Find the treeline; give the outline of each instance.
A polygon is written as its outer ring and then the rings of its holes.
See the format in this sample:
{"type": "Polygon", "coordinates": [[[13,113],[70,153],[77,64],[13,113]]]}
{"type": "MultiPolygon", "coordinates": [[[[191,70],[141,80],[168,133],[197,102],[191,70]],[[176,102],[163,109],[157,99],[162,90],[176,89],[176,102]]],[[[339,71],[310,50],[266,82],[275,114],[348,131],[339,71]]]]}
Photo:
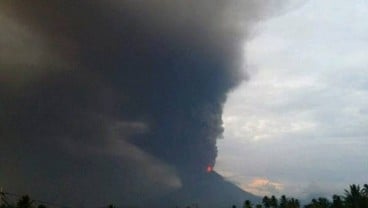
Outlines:
{"type": "Polygon", "coordinates": [[[6,193],[2,192],[1,193],[1,203],[0,208],[45,208],[47,207],[43,204],[40,204],[36,205],[36,201],[31,199],[28,195],[25,195],[21,197],[20,198],[16,203],[12,203],[8,198],[6,193]]]}
{"type": "MultiPolygon", "coordinates": [[[[343,196],[337,195],[333,195],[331,200],[327,198],[323,197],[315,198],[311,200],[311,202],[301,207],[300,200],[293,198],[289,198],[283,195],[278,199],[274,196],[268,197],[270,196],[263,196],[262,203],[254,205],[248,200],[244,201],[243,208],[302,208],[300,207],[309,208],[368,208],[368,184],[365,184],[362,188],[358,185],[353,184],[349,186],[349,189],[345,189],[345,192],[343,196]]],[[[235,206],[232,207],[235,208],[235,206]]]]}
{"type": "MultiPolygon", "coordinates": [[[[315,198],[311,200],[311,202],[303,206],[301,205],[299,200],[295,198],[290,198],[283,195],[279,198],[277,198],[274,196],[264,196],[261,203],[257,204],[253,204],[251,201],[247,200],[244,201],[242,208],[303,208],[301,207],[308,208],[368,208],[368,184],[364,184],[363,187],[354,184],[349,186],[349,189],[345,189],[344,195],[333,195],[331,199],[323,197],[315,198]]],[[[8,199],[7,195],[12,195],[5,192],[0,192],[1,200],[0,208],[38,208],[67,207],[37,200],[32,200],[28,195],[20,196],[16,202],[12,202],[8,199]]],[[[117,207],[112,205],[108,205],[104,208],[115,208],[117,207]]],[[[234,204],[231,208],[237,208],[234,204]]],[[[190,206],[186,207],[190,208],[190,206]]]]}

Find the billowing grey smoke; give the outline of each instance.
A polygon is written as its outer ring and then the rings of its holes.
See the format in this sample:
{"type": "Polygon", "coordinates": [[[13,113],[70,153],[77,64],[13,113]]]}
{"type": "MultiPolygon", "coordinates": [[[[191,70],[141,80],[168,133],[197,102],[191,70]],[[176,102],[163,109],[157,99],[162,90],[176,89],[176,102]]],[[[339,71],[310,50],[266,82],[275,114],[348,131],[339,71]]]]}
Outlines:
{"type": "Polygon", "coordinates": [[[191,182],[187,177],[203,173],[207,165],[214,165],[217,153],[216,139],[223,133],[221,115],[227,92],[244,77],[239,71],[242,46],[251,23],[260,18],[270,5],[262,1],[191,1],[154,0],[150,1],[120,1],[116,0],[104,1],[44,1],[40,0],[28,1],[5,0],[0,3],[0,98],[1,102],[0,157],[0,185],[16,192],[26,192],[55,201],[82,204],[117,202],[133,203],[135,199],[144,200],[172,190],[191,182]]]}

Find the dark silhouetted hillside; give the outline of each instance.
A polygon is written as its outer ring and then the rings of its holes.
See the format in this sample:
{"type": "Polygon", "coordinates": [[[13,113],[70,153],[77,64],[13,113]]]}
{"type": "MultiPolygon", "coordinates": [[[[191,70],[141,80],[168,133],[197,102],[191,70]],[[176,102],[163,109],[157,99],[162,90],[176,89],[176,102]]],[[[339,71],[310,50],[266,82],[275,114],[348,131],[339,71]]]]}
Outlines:
{"type": "Polygon", "coordinates": [[[168,195],[161,198],[157,202],[153,203],[157,206],[166,207],[176,207],[174,206],[182,207],[193,206],[197,205],[201,208],[211,207],[215,208],[220,207],[231,207],[234,203],[237,207],[241,207],[241,206],[245,200],[250,200],[254,202],[260,202],[261,198],[243,190],[238,187],[232,183],[225,180],[222,176],[217,173],[213,171],[209,173],[203,174],[199,176],[191,178],[190,180],[196,180],[191,183],[185,183],[191,185],[184,186],[180,189],[168,195]]]}

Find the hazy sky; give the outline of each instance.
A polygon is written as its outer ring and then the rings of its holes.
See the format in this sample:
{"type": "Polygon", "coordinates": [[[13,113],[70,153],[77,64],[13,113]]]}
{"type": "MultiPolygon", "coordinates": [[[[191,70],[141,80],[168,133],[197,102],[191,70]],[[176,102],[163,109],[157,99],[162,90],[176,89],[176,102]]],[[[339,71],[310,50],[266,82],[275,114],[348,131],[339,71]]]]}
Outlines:
{"type": "Polygon", "coordinates": [[[314,194],[326,194],[330,196],[334,193],[341,193],[348,184],[368,182],[368,116],[368,2],[364,0],[347,1],[343,0],[311,0],[301,7],[282,15],[257,24],[254,29],[254,38],[245,45],[246,56],[250,80],[244,83],[230,94],[225,106],[223,117],[225,130],[223,140],[218,141],[219,151],[216,169],[246,190],[263,195],[284,193],[300,197],[308,197],[314,194]]]}

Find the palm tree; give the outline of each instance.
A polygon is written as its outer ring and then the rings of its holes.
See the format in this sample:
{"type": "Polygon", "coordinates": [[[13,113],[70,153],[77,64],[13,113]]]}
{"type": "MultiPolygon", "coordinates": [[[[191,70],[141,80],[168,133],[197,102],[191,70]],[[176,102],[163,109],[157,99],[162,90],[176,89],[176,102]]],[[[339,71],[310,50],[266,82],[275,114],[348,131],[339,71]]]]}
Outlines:
{"type": "Polygon", "coordinates": [[[345,198],[346,207],[351,208],[365,208],[364,205],[364,198],[363,196],[364,194],[359,185],[358,185],[352,184],[354,185],[350,185],[350,190],[345,190],[345,195],[344,200],[345,198]]]}
{"type": "Polygon", "coordinates": [[[364,184],[363,186],[363,190],[361,191],[363,191],[363,195],[366,197],[368,197],[368,184],[364,184]]]}
{"type": "Polygon", "coordinates": [[[368,207],[368,184],[364,184],[363,187],[362,192],[363,198],[363,202],[365,207],[368,207]]]}

